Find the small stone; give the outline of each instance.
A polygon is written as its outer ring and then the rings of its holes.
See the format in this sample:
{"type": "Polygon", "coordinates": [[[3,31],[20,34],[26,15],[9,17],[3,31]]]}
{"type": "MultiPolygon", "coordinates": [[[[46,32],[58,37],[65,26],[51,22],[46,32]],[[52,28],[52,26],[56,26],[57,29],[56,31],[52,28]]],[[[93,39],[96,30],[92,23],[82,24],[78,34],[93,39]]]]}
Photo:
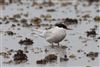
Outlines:
{"type": "Polygon", "coordinates": [[[9,22],[10,21],[6,21],[5,24],[8,24],[9,22]]]}
{"type": "Polygon", "coordinates": [[[47,47],[44,51],[45,51],[46,54],[48,51],[47,47]]]}
{"type": "Polygon", "coordinates": [[[93,19],[98,22],[99,20],[100,22],[100,16],[97,16],[93,19]]]}
{"type": "Polygon", "coordinates": [[[13,17],[9,17],[9,20],[13,22],[19,22],[19,20],[17,20],[17,19],[13,17]]]}
{"type": "Polygon", "coordinates": [[[83,53],[86,54],[86,52],[83,53]]]}
{"type": "Polygon", "coordinates": [[[98,52],[88,52],[90,53],[86,54],[86,56],[92,58],[90,59],[95,60],[96,56],[97,58],[99,54],[98,52]]]}
{"type": "Polygon", "coordinates": [[[66,46],[61,46],[62,50],[63,49],[69,48],[66,46]]]}
{"type": "Polygon", "coordinates": [[[56,10],[54,9],[48,9],[47,12],[54,12],[56,10]]]}
{"type": "Polygon", "coordinates": [[[73,24],[77,24],[78,22],[78,20],[76,19],[66,18],[65,20],[64,18],[64,23],[69,25],[73,24]]]}
{"type": "Polygon", "coordinates": [[[70,58],[75,58],[77,57],[73,54],[68,57],[70,58]]]}
{"type": "Polygon", "coordinates": [[[3,23],[1,22],[0,22],[1,25],[3,23]]]}
{"type": "Polygon", "coordinates": [[[77,50],[78,53],[83,52],[83,50],[77,50]]]}
{"type": "Polygon", "coordinates": [[[85,66],[88,67],[92,67],[90,66],[85,66]]]}
{"type": "Polygon", "coordinates": [[[69,59],[68,60],[67,55],[64,55],[64,59],[63,57],[60,58],[60,62],[64,61],[68,61],[69,59]]]}
{"type": "Polygon", "coordinates": [[[87,46],[87,44],[83,45],[86,46],[87,46]]]}
{"type": "Polygon", "coordinates": [[[21,15],[19,14],[17,14],[12,16],[15,18],[21,18],[21,15]]]}
{"type": "Polygon", "coordinates": [[[11,27],[16,27],[16,25],[14,24],[12,24],[11,27]]]}
{"type": "Polygon", "coordinates": [[[49,55],[45,57],[45,61],[46,60],[49,62],[53,62],[51,61],[57,60],[57,56],[54,54],[49,54],[49,55]]]}
{"type": "Polygon", "coordinates": [[[14,36],[12,35],[16,34],[11,31],[6,31],[6,33],[10,36],[14,36]]]}
{"type": "Polygon", "coordinates": [[[37,60],[36,63],[39,64],[46,64],[48,62],[44,59],[40,59],[42,60],[37,60]]]}
{"type": "Polygon", "coordinates": [[[90,37],[95,37],[97,34],[95,30],[93,28],[92,30],[85,32],[87,33],[87,37],[92,36],[90,37]]]}
{"type": "Polygon", "coordinates": [[[40,24],[42,21],[40,18],[36,17],[30,21],[32,22],[32,23],[36,25],[40,25],[40,24]]]}
{"type": "Polygon", "coordinates": [[[80,59],[83,57],[78,57],[80,59]]]}
{"type": "Polygon", "coordinates": [[[27,19],[24,19],[24,18],[19,21],[22,23],[26,23],[27,21],[27,19]]]}
{"type": "Polygon", "coordinates": [[[92,59],[91,57],[91,60],[95,60],[94,56],[92,59]]]}
{"type": "Polygon", "coordinates": [[[100,39],[100,37],[97,37],[97,39],[100,39]]]}

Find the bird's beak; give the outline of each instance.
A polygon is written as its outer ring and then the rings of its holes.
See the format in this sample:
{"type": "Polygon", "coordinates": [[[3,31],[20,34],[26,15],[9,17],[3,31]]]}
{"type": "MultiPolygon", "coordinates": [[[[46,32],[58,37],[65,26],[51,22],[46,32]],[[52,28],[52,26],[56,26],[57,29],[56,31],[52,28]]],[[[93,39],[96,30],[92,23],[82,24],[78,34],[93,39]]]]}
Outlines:
{"type": "Polygon", "coordinates": [[[73,29],[67,28],[65,29],[67,30],[71,30],[73,29]]]}

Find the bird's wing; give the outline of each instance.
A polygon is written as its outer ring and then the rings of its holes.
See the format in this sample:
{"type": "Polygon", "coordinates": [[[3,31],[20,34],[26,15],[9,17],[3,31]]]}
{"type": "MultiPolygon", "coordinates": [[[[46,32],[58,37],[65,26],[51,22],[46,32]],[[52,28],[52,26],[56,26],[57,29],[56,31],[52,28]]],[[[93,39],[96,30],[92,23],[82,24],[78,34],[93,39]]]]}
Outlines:
{"type": "Polygon", "coordinates": [[[55,28],[54,28],[47,30],[44,34],[45,38],[47,39],[53,37],[55,33],[55,28]]]}
{"type": "Polygon", "coordinates": [[[52,36],[52,31],[46,31],[44,34],[45,38],[48,38],[52,36]]]}

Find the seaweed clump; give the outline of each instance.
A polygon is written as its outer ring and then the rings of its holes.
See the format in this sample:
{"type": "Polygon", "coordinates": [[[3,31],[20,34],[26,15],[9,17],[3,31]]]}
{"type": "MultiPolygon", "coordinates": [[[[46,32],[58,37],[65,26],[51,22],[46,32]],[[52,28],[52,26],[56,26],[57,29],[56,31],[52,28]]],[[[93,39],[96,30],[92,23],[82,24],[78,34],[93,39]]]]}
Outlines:
{"type": "Polygon", "coordinates": [[[76,19],[66,18],[65,20],[64,18],[64,23],[68,25],[75,24],[79,23],[78,22],[78,20],[76,19]]]}
{"type": "Polygon", "coordinates": [[[96,56],[97,58],[99,54],[97,53],[99,52],[90,52],[85,56],[92,58],[90,59],[95,60],[96,56]]]}
{"type": "Polygon", "coordinates": [[[33,41],[31,39],[25,38],[25,40],[21,40],[20,39],[19,44],[24,45],[32,45],[33,43],[33,41]]]}
{"type": "Polygon", "coordinates": [[[49,55],[44,58],[45,59],[37,60],[36,63],[39,64],[45,64],[49,62],[53,62],[53,61],[57,60],[57,56],[54,54],[49,54],[49,55]]]}
{"type": "Polygon", "coordinates": [[[95,30],[96,29],[92,29],[92,30],[85,32],[87,33],[87,37],[92,36],[90,37],[95,37],[97,34],[95,30]]]}
{"type": "Polygon", "coordinates": [[[22,50],[18,50],[16,54],[15,53],[13,58],[15,63],[18,64],[28,61],[28,59],[26,58],[28,58],[26,54],[24,54],[22,50]]]}
{"type": "Polygon", "coordinates": [[[11,31],[6,31],[6,32],[9,36],[13,36],[15,33],[11,31]]]}
{"type": "Polygon", "coordinates": [[[100,20],[100,16],[97,16],[93,19],[97,22],[99,22],[100,20]]]}

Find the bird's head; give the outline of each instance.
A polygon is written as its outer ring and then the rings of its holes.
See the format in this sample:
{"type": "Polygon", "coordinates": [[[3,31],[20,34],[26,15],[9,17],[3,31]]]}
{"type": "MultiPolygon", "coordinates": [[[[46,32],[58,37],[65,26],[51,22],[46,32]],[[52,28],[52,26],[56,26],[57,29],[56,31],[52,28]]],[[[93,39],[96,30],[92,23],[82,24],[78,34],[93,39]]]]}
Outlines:
{"type": "Polygon", "coordinates": [[[54,25],[60,28],[63,28],[67,30],[73,30],[69,28],[65,25],[61,23],[58,23],[54,25]]]}

